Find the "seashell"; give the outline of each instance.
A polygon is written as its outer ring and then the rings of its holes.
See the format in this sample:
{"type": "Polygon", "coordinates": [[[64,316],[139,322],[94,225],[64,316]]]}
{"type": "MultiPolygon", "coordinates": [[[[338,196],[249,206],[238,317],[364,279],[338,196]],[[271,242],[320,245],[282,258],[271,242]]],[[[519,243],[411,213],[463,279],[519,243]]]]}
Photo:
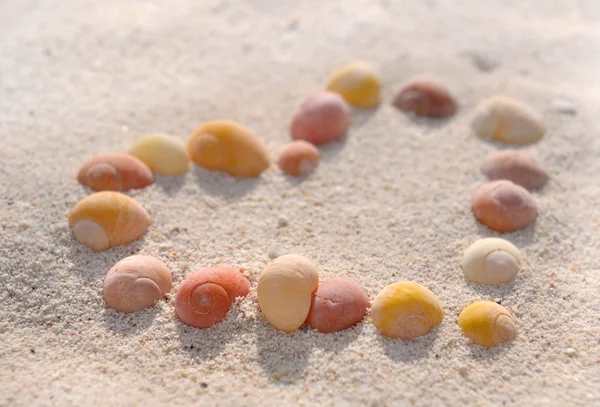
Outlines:
{"type": "Polygon", "coordinates": [[[344,66],[332,74],[326,87],[327,90],[340,94],[350,105],[359,108],[374,108],[380,103],[380,96],[381,82],[379,76],[371,66],[362,62],[356,62],[344,66]]]}
{"type": "Polygon", "coordinates": [[[281,151],[278,161],[278,165],[284,173],[294,176],[302,176],[311,172],[319,165],[320,159],[320,154],[317,148],[312,144],[303,140],[298,140],[287,144],[281,151]]]}
{"type": "Polygon", "coordinates": [[[258,176],[269,167],[270,163],[266,146],[256,137],[252,131],[231,121],[219,120],[205,123],[192,133],[187,142],[187,150],[192,161],[206,169],[215,171],[222,171],[236,177],[254,177],[258,176]]]}
{"type": "Polygon", "coordinates": [[[145,234],[150,224],[150,219],[148,214],[142,206],[135,200],[119,192],[103,191],[94,193],[80,200],[71,211],[68,218],[69,225],[76,240],[95,251],[102,251],[112,247],[128,244],[145,234]]]}
{"type": "Polygon", "coordinates": [[[357,282],[351,278],[343,277],[337,277],[326,280],[319,285],[315,294],[313,297],[311,307],[305,323],[312,328],[323,333],[329,333],[343,330],[355,325],[363,319],[366,314],[369,303],[369,298],[365,289],[357,282]]]}
{"type": "Polygon", "coordinates": [[[419,116],[431,118],[445,118],[454,115],[457,109],[457,104],[454,98],[446,87],[432,80],[426,79],[414,79],[405,84],[395,95],[392,102],[393,106],[402,111],[419,116]]]}
{"type": "Polygon", "coordinates": [[[154,178],[152,173],[148,167],[140,160],[128,154],[116,153],[111,153],[107,154],[101,154],[91,158],[84,163],[77,175],[77,181],[81,184],[89,187],[96,191],[112,190],[119,191],[124,191],[143,188],[154,183],[154,178]]]}
{"type": "Polygon", "coordinates": [[[219,322],[225,318],[234,300],[238,297],[244,297],[248,295],[251,284],[249,280],[237,269],[230,267],[211,267],[199,270],[188,276],[182,283],[177,292],[174,303],[176,313],[183,323],[196,328],[208,328],[219,322]]]}
{"type": "Polygon", "coordinates": [[[292,138],[298,140],[304,140],[315,145],[320,145],[336,141],[342,138],[346,132],[350,124],[350,110],[347,104],[341,96],[332,92],[323,91],[309,97],[297,106],[295,113],[293,115],[290,130],[292,138]]]}
{"type": "Polygon", "coordinates": [[[467,279],[473,282],[490,285],[498,285],[508,283],[514,279],[521,268],[522,257],[518,248],[511,243],[501,238],[485,238],[475,242],[465,251],[461,266],[464,274],[467,279]]]}
{"type": "Polygon", "coordinates": [[[286,332],[291,332],[299,328],[306,321],[311,305],[312,296],[317,288],[319,279],[316,267],[311,261],[300,255],[289,254],[279,257],[269,263],[259,277],[257,291],[259,306],[265,317],[276,329],[286,332]]]}
{"type": "Polygon", "coordinates": [[[172,136],[157,133],[144,136],[137,141],[129,150],[129,154],[139,159],[143,162],[153,171],[161,175],[168,176],[175,176],[183,174],[188,170],[189,164],[189,158],[185,147],[180,139],[172,136]]]}
{"type": "Polygon", "coordinates": [[[458,318],[458,323],[464,335],[474,343],[489,348],[494,347],[511,340],[515,338],[517,333],[516,325],[512,316],[505,308],[495,302],[487,301],[478,301],[467,306],[460,314],[458,318]]]}
{"type": "Polygon", "coordinates": [[[521,145],[533,143],[541,139],[547,131],[540,115],[528,106],[516,100],[500,96],[495,96],[480,103],[476,108],[472,121],[472,127],[478,137],[490,140],[513,145],[521,145]]]}
{"type": "Polygon", "coordinates": [[[103,296],[108,305],[120,312],[131,313],[151,306],[157,301],[164,298],[165,294],[171,290],[172,282],[171,272],[167,265],[155,257],[140,255],[134,255],[125,258],[116,263],[106,274],[103,284],[103,296]]]}
{"type": "Polygon", "coordinates": [[[481,167],[481,171],[491,180],[506,179],[529,190],[541,187],[548,181],[549,177],[546,171],[530,152],[511,150],[505,150],[492,153],[483,160],[481,167]]]}
{"type": "Polygon", "coordinates": [[[371,316],[375,325],[383,335],[408,341],[427,334],[433,328],[441,323],[444,315],[440,301],[430,290],[416,283],[408,281],[403,281],[386,286],[376,297],[372,304],[371,311],[371,316]]]}
{"type": "Polygon", "coordinates": [[[526,227],[535,222],[538,213],[537,206],[530,193],[526,189],[507,180],[496,180],[481,186],[473,193],[471,202],[472,210],[476,219],[481,223],[491,229],[499,232],[506,233],[512,232],[526,227]]]}

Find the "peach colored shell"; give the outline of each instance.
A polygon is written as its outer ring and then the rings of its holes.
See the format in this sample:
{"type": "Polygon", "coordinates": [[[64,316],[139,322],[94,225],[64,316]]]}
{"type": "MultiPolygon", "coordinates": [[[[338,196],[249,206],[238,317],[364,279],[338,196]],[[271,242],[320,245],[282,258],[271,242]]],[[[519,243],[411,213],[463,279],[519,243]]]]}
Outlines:
{"type": "Polygon", "coordinates": [[[346,132],[350,124],[350,110],[348,105],[341,96],[335,93],[327,91],[322,91],[310,96],[297,106],[292,118],[290,129],[292,139],[299,140],[304,140],[317,146],[340,140],[346,132]]]}
{"type": "Polygon", "coordinates": [[[80,184],[87,186],[96,191],[112,190],[115,191],[124,191],[143,188],[154,183],[154,178],[152,172],[143,162],[136,158],[127,154],[119,153],[109,153],[97,155],[91,158],[84,163],[78,173],[77,180],[80,184]]]}
{"type": "Polygon", "coordinates": [[[286,174],[294,176],[302,176],[311,172],[319,165],[320,159],[320,154],[317,148],[313,145],[303,140],[297,140],[287,144],[281,151],[277,163],[280,169],[286,174]]]}

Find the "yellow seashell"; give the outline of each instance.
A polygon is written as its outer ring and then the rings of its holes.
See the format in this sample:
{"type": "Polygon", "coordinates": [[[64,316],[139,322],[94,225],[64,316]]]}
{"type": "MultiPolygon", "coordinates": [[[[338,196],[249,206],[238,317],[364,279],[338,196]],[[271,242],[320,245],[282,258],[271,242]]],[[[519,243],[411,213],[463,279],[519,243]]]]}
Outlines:
{"type": "Polygon", "coordinates": [[[383,335],[393,338],[399,338],[406,341],[428,334],[430,330],[441,323],[444,315],[440,301],[430,290],[416,283],[408,281],[403,281],[386,286],[376,297],[372,303],[371,316],[375,325],[383,335]]]}
{"type": "Polygon", "coordinates": [[[506,284],[513,280],[521,268],[522,257],[518,248],[511,243],[501,238],[484,238],[474,243],[465,251],[461,267],[466,278],[471,281],[482,284],[495,285],[506,284]]]}
{"type": "Polygon", "coordinates": [[[191,134],[187,142],[187,150],[193,162],[206,169],[216,171],[222,171],[230,175],[238,177],[257,177],[270,166],[269,158],[266,146],[247,128],[231,121],[218,120],[204,123],[191,134]]]}
{"type": "Polygon", "coordinates": [[[180,175],[186,172],[189,166],[189,158],[184,145],[178,138],[163,134],[149,134],[139,139],[129,150],[129,154],[137,158],[143,162],[153,171],[159,174],[167,176],[173,176],[180,175]]]}
{"type": "Polygon", "coordinates": [[[472,120],[472,128],[479,137],[490,140],[512,145],[521,145],[533,143],[541,139],[547,131],[540,115],[527,105],[513,99],[501,96],[496,96],[481,102],[476,108],[472,120]]]}
{"type": "Polygon", "coordinates": [[[108,272],[103,283],[103,297],[108,305],[120,312],[131,313],[151,306],[157,301],[163,299],[165,294],[171,290],[172,282],[171,272],[167,265],[155,257],[140,255],[134,255],[125,258],[116,263],[108,272]]]}
{"type": "Polygon", "coordinates": [[[308,259],[300,255],[290,254],[279,257],[268,264],[259,277],[257,291],[259,306],[265,317],[275,328],[285,332],[291,332],[299,328],[306,320],[311,306],[312,296],[318,287],[319,278],[316,266],[308,259]]]}
{"type": "Polygon", "coordinates": [[[102,251],[112,247],[128,244],[145,234],[150,224],[149,215],[137,201],[121,193],[109,191],[101,191],[88,196],[77,203],[69,214],[68,221],[73,234],[77,241],[95,251],[102,251]]]}
{"type": "Polygon", "coordinates": [[[344,66],[335,72],[330,78],[326,88],[328,90],[339,94],[345,99],[348,104],[358,108],[375,108],[380,102],[380,96],[381,82],[379,76],[371,66],[362,62],[356,62],[344,66]]]}
{"type": "Polygon", "coordinates": [[[460,314],[458,318],[458,323],[464,335],[474,343],[488,348],[497,346],[515,338],[517,333],[516,326],[513,318],[509,312],[503,307],[495,302],[485,301],[478,301],[467,306],[460,314]]]}

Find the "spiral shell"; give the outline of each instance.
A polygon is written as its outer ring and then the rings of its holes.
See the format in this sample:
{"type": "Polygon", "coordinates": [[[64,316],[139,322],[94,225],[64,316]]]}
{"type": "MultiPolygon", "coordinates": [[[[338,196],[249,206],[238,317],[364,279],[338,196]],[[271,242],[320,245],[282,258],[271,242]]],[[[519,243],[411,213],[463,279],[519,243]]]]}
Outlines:
{"type": "Polygon", "coordinates": [[[485,238],[479,240],[471,245],[465,252],[461,265],[462,270],[466,278],[473,282],[490,285],[498,285],[508,283],[514,279],[521,268],[522,257],[518,249],[511,243],[503,239],[497,238],[485,238]]]}
{"type": "Polygon", "coordinates": [[[344,66],[332,74],[325,89],[339,94],[351,105],[358,108],[374,108],[380,103],[381,81],[379,76],[371,66],[362,62],[356,62],[344,66]]]}
{"type": "Polygon", "coordinates": [[[205,123],[195,130],[190,136],[187,142],[187,151],[194,162],[207,170],[222,171],[230,175],[238,177],[257,177],[270,166],[270,162],[266,146],[256,137],[252,131],[231,121],[219,120],[205,123]]]}
{"type": "Polygon", "coordinates": [[[513,150],[505,150],[492,153],[485,158],[481,165],[481,171],[491,180],[506,179],[529,190],[542,187],[548,181],[549,177],[547,172],[540,164],[531,153],[523,151],[513,150]]]}
{"type": "Polygon", "coordinates": [[[251,284],[249,280],[237,269],[230,267],[211,267],[199,270],[188,276],[182,283],[177,292],[175,299],[175,311],[183,323],[196,328],[207,328],[212,326],[225,318],[234,300],[238,297],[244,297],[248,295],[251,284]]]}
{"type": "Polygon", "coordinates": [[[311,305],[312,295],[317,288],[319,279],[316,267],[311,261],[301,255],[290,254],[279,257],[267,265],[259,277],[257,290],[259,306],[265,317],[275,328],[285,332],[291,332],[297,329],[306,321],[311,305]]]}
{"type": "Polygon", "coordinates": [[[376,297],[372,304],[371,315],[374,324],[383,335],[408,341],[427,334],[436,326],[442,322],[444,313],[439,299],[428,289],[416,283],[408,281],[403,281],[386,286],[376,297]]]}
{"type": "Polygon", "coordinates": [[[413,114],[417,116],[432,118],[445,118],[454,115],[457,109],[457,104],[454,98],[446,87],[432,80],[431,79],[414,79],[403,85],[393,98],[392,105],[402,111],[413,114]]]}
{"type": "Polygon", "coordinates": [[[538,213],[537,206],[530,193],[526,189],[507,180],[498,180],[480,186],[472,195],[471,204],[472,210],[476,219],[484,225],[493,230],[504,233],[513,232],[526,227],[535,222],[538,213]]]}
{"type": "Polygon", "coordinates": [[[329,333],[343,330],[359,323],[365,317],[369,303],[369,298],[365,289],[357,282],[351,278],[343,277],[337,277],[326,280],[319,285],[313,298],[309,314],[306,320],[306,324],[317,331],[324,333],[329,333]]]}
{"type": "Polygon", "coordinates": [[[298,105],[293,115],[290,127],[291,137],[296,140],[304,140],[317,146],[328,143],[340,140],[346,132],[350,124],[350,108],[341,96],[336,93],[325,91],[321,91],[309,97],[298,105]]]}
{"type": "Polygon", "coordinates": [[[302,140],[298,140],[287,144],[282,150],[278,159],[277,164],[284,173],[294,176],[302,176],[311,172],[319,165],[320,159],[320,154],[317,148],[312,144],[302,140]]]}
{"type": "Polygon", "coordinates": [[[546,128],[540,115],[528,106],[516,100],[501,96],[495,96],[481,102],[477,107],[472,119],[472,127],[478,137],[511,145],[521,145],[534,143],[542,138],[546,132],[546,128]]]}
{"type": "Polygon", "coordinates": [[[458,323],[464,335],[468,338],[475,344],[490,348],[514,339],[517,335],[516,324],[511,314],[503,307],[495,302],[485,301],[478,301],[467,306],[460,314],[458,318],[458,323]]]}
{"type": "Polygon", "coordinates": [[[103,191],[89,195],[78,202],[71,211],[68,218],[69,225],[76,240],[95,251],[102,251],[112,247],[128,244],[145,234],[150,224],[150,219],[148,214],[142,206],[135,200],[119,192],[103,191]]]}
{"type": "Polygon", "coordinates": [[[108,271],[103,283],[103,295],[107,305],[120,312],[131,313],[151,306],[157,301],[164,298],[165,294],[171,290],[172,282],[171,272],[165,263],[153,256],[134,255],[125,258],[118,262],[108,271]]]}
{"type": "Polygon", "coordinates": [[[141,138],[130,148],[129,153],[143,162],[153,171],[161,175],[168,176],[174,176],[183,174],[188,170],[189,164],[189,158],[184,145],[178,138],[163,134],[158,133],[145,135],[141,138]]]}
{"type": "Polygon", "coordinates": [[[154,183],[154,178],[152,173],[148,167],[141,161],[134,157],[127,154],[117,153],[110,153],[95,156],[86,161],[78,172],[77,179],[80,184],[87,186],[96,191],[112,190],[117,191],[124,191],[143,188],[154,183]]]}

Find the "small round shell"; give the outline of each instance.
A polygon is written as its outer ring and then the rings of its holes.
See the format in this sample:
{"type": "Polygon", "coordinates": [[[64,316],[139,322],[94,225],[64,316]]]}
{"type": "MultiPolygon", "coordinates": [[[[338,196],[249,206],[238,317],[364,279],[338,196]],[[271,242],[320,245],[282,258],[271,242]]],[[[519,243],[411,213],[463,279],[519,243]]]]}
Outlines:
{"type": "Polygon", "coordinates": [[[476,108],[472,120],[472,128],[479,137],[490,140],[512,145],[519,145],[530,144],[536,142],[542,138],[546,132],[546,128],[540,115],[528,106],[518,101],[502,96],[496,96],[481,102],[476,108]]]}
{"type": "Polygon", "coordinates": [[[490,348],[514,339],[517,333],[516,325],[512,316],[505,308],[495,302],[485,301],[481,301],[470,304],[460,314],[458,318],[458,323],[464,335],[468,338],[475,344],[490,348]]]}
{"type": "Polygon", "coordinates": [[[131,313],[151,306],[157,301],[163,299],[165,294],[170,291],[172,284],[171,272],[165,263],[153,256],[133,255],[118,262],[108,271],[103,283],[103,295],[107,305],[120,312],[131,313]]]}
{"type": "Polygon", "coordinates": [[[519,250],[511,243],[503,239],[497,238],[484,238],[474,243],[465,251],[461,266],[463,272],[466,278],[473,282],[490,285],[498,285],[508,283],[514,279],[521,268],[522,258],[519,250]]]}
{"type": "Polygon", "coordinates": [[[340,94],[350,105],[359,108],[374,108],[380,103],[381,81],[379,76],[371,66],[362,62],[356,62],[344,66],[332,74],[326,87],[327,90],[340,94]]]}
{"type": "Polygon", "coordinates": [[[325,281],[320,284],[313,298],[309,314],[306,320],[306,324],[318,331],[324,333],[329,333],[343,330],[355,325],[363,319],[366,314],[369,303],[369,298],[365,289],[357,282],[351,278],[343,277],[336,277],[325,281]]]}
{"type": "Polygon", "coordinates": [[[526,227],[535,222],[538,213],[537,206],[530,193],[524,188],[506,180],[498,180],[480,186],[473,194],[471,202],[472,210],[476,219],[481,223],[491,229],[503,233],[507,233],[516,231],[526,227]]]}
{"type": "Polygon", "coordinates": [[[252,131],[245,127],[230,121],[219,120],[205,123],[194,131],[190,136],[187,142],[187,150],[193,162],[208,170],[222,171],[230,175],[243,178],[248,177],[257,177],[270,166],[269,158],[266,146],[258,139],[252,131]]]}
{"type": "Polygon", "coordinates": [[[87,186],[96,191],[103,191],[107,190],[120,191],[124,191],[143,188],[154,183],[154,178],[152,173],[148,167],[140,160],[128,154],[116,153],[108,153],[95,156],[86,161],[78,172],[77,179],[80,184],[87,186]]]}
{"type": "Polygon", "coordinates": [[[208,328],[219,322],[225,318],[235,298],[248,296],[251,282],[237,269],[229,267],[212,267],[198,270],[187,277],[182,283],[177,292],[175,299],[175,311],[183,323],[196,328],[208,328]]]}
{"type": "Polygon", "coordinates": [[[148,214],[138,202],[127,196],[118,192],[104,191],[95,193],[84,198],[77,203],[69,214],[68,222],[74,236],[77,241],[95,251],[102,251],[112,247],[128,244],[145,234],[150,224],[150,219],[148,214]]]}
{"type": "Polygon", "coordinates": [[[414,79],[405,84],[395,95],[392,102],[393,106],[402,111],[419,116],[431,118],[445,118],[454,115],[457,109],[457,103],[447,88],[439,83],[429,79],[414,79]]]}
{"type": "Polygon", "coordinates": [[[492,153],[483,160],[481,167],[481,171],[491,180],[496,180],[503,179],[508,180],[529,190],[540,188],[548,181],[549,177],[546,171],[530,152],[514,150],[506,150],[492,153]]]}
{"type": "Polygon", "coordinates": [[[316,267],[311,261],[301,255],[290,254],[279,257],[267,265],[259,277],[257,290],[259,306],[265,317],[276,329],[286,332],[291,332],[299,328],[306,321],[311,305],[312,295],[317,288],[319,279],[316,267]]]}
{"type": "Polygon", "coordinates": [[[298,140],[287,144],[282,150],[278,159],[278,165],[284,173],[294,176],[302,176],[311,172],[319,165],[320,159],[320,154],[318,150],[314,145],[302,140],[298,140]]]}
{"type": "Polygon", "coordinates": [[[341,96],[335,93],[326,91],[322,91],[309,97],[297,106],[295,113],[293,115],[290,130],[292,138],[298,140],[304,140],[315,145],[320,145],[336,141],[342,138],[350,125],[349,108],[347,104],[341,96]]]}
{"type": "Polygon", "coordinates": [[[139,139],[129,150],[129,154],[136,157],[146,164],[151,170],[161,175],[168,176],[174,176],[183,174],[188,170],[189,164],[189,158],[186,150],[181,140],[175,137],[163,134],[149,134],[139,139]]]}
{"type": "Polygon", "coordinates": [[[408,341],[427,334],[433,328],[441,323],[444,315],[440,301],[430,290],[414,282],[404,281],[386,286],[376,297],[372,304],[371,315],[374,324],[383,335],[408,341]]]}

